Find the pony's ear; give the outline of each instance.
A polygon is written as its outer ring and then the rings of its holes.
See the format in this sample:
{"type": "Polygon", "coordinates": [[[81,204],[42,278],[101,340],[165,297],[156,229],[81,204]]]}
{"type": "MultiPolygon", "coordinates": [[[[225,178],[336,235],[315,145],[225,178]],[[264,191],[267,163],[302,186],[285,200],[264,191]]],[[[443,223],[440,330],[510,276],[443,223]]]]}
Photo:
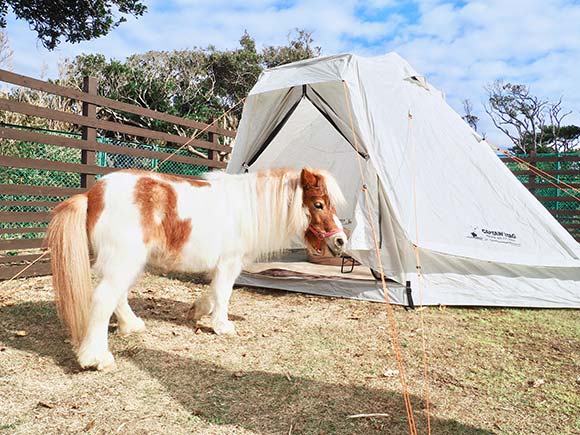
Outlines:
{"type": "Polygon", "coordinates": [[[305,190],[309,188],[317,188],[319,183],[319,176],[307,168],[303,168],[301,172],[301,176],[300,177],[301,181],[301,185],[305,190]]]}

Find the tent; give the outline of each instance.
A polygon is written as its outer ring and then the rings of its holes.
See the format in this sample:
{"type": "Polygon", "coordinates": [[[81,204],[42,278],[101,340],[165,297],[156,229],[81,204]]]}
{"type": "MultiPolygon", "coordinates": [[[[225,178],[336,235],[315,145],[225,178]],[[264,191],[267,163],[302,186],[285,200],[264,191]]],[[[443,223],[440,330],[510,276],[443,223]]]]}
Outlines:
{"type": "MultiPolygon", "coordinates": [[[[368,58],[347,54],[305,60],[264,71],[247,98],[227,172],[238,173],[276,167],[320,167],[335,175],[345,194],[348,205],[338,213],[351,233],[347,251],[365,267],[378,268],[363,191],[362,170],[378,238],[379,250],[392,302],[409,304],[409,297],[424,304],[547,307],[580,307],[580,245],[571,236],[514,176],[487,142],[469,127],[445,101],[444,96],[395,52],[383,56],[368,58]]],[[[297,271],[304,262],[293,253],[291,257],[279,260],[273,269],[286,273],[263,273],[268,267],[255,267],[239,276],[240,284],[376,300],[384,300],[380,286],[374,279],[344,279],[338,272],[335,277],[297,271]]]]}

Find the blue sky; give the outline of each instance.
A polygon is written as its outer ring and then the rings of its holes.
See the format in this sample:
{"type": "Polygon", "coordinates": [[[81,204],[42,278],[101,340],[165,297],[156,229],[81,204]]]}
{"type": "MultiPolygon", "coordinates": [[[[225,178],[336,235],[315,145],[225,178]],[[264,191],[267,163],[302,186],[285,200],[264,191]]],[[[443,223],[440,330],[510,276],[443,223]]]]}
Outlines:
{"type": "Polygon", "coordinates": [[[60,60],[82,53],[100,52],[111,58],[122,59],[130,54],[152,50],[168,50],[213,45],[221,49],[235,48],[243,32],[247,30],[256,40],[258,46],[286,44],[289,30],[296,28],[304,28],[313,32],[316,44],[321,46],[325,55],[346,52],[371,56],[396,50],[433,84],[444,92],[448,102],[462,114],[462,100],[469,97],[481,119],[480,128],[491,140],[501,145],[508,145],[504,136],[494,129],[483,110],[482,103],[485,98],[484,86],[496,79],[528,84],[536,95],[550,99],[563,98],[563,108],[575,112],[566,119],[570,123],[580,123],[580,2],[567,0],[514,0],[458,1],[424,0],[407,1],[391,0],[344,1],[318,0],[217,0],[210,2],[191,0],[144,0],[150,10],[140,19],[131,19],[107,36],[96,40],[74,45],[63,43],[53,53],[45,50],[25,23],[9,17],[7,31],[14,54],[13,71],[35,77],[56,77],[60,60]]]}

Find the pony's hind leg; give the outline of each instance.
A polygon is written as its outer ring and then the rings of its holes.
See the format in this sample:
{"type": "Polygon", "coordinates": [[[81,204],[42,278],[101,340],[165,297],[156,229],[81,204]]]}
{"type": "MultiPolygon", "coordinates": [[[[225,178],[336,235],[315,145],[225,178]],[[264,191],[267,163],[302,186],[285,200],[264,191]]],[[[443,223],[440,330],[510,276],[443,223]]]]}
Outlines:
{"type": "Polygon", "coordinates": [[[120,335],[127,335],[134,333],[145,331],[146,327],[142,319],[135,315],[128,302],[128,295],[129,291],[126,291],[124,295],[120,299],[115,310],[115,314],[118,321],[118,331],[120,335]]]}
{"type": "Polygon", "coordinates": [[[218,334],[228,334],[235,333],[235,326],[228,318],[228,311],[229,301],[235,280],[241,271],[241,258],[234,258],[220,261],[214,272],[214,277],[211,286],[212,286],[211,293],[213,305],[211,322],[214,332],[218,334]]]}
{"type": "Polygon", "coordinates": [[[203,317],[212,313],[213,309],[213,296],[211,293],[211,289],[197,299],[192,306],[189,311],[187,315],[187,320],[192,320],[196,323],[203,317]]]}
{"type": "Polygon", "coordinates": [[[81,367],[86,368],[94,367],[98,370],[105,370],[114,367],[114,357],[109,351],[107,337],[109,320],[117,303],[118,297],[118,291],[113,283],[106,279],[103,279],[94,290],[93,294],[88,327],[86,334],[78,350],[77,355],[78,361],[81,367]]]}
{"type": "Polygon", "coordinates": [[[98,370],[106,370],[114,367],[114,358],[108,348],[108,324],[113,312],[120,302],[122,303],[129,288],[142,271],[146,257],[140,258],[135,253],[121,256],[118,252],[117,255],[109,257],[106,265],[98,265],[102,275],[102,279],[94,291],[93,295],[87,332],[77,352],[79,364],[84,368],[94,367],[98,370]]]}

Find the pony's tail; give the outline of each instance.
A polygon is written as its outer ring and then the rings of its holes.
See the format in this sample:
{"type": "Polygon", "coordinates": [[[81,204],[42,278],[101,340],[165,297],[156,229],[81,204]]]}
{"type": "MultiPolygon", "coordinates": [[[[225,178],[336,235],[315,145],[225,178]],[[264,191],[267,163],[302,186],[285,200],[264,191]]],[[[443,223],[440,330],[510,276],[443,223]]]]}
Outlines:
{"type": "Polygon", "coordinates": [[[48,228],[48,245],[51,251],[51,259],[52,281],[55,293],[57,309],[60,317],[70,332],[73,345],[78,346],[83,339],[88,326],[92,293],[88,239],[86,222],[88,199],[85,193],[73,196],[55,208],[52,219],[48,228]]]}

